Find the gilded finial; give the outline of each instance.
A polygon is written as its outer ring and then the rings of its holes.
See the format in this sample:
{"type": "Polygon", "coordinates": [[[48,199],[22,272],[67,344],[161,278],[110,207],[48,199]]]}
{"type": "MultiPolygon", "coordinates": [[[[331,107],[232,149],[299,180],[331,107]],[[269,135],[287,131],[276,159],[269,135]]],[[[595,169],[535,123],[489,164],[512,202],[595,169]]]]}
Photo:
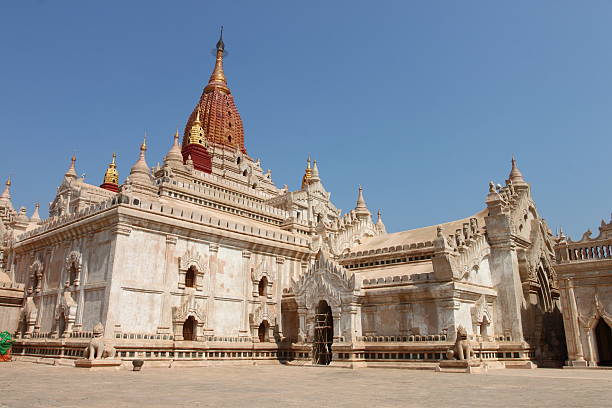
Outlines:
{"type": "Polygon", "coordinates": [[[228,94],[231,92],[227,86],[227,81],[224,74],[223,67],[223,58],[225,50],[224,51],[225,46],[222,38],[223,28],[221,28],[221,35],[219,40],[216,45],[216,60],[214,69],[209,79],[209,82],[205,88],[205,92],[210,92],[216,89],[224,93],[228,94]]]}
{"type": "Polygon", "coordinates": [[[220,32],[220,36],[219,40],[216,45],[217,50],[221,50],[222,51],[224,50],[223,33],[223,26],[221,26],[220,32]]]}
{"type": "Polygon", "coordinates": [[[11,178],[9,175],[6,182],[6,186],[9,187],[11,186],[11,178]]]}
{"type": "Polygon", "coordinates": [[[144,152],[144,151],[148,150],[147,149],[146,141],[147,135],[146,131],[143,138],[143,142],[140,147],[140,150],[144,152]]]}
{"type": "Polygon", "coordinates": [[[103,183],[101,187],[108,189],[112,191],[116,191],[115,186],[118,186],[119,174],[116,167],[116,153],[113,153],[111,162],[110,162],[106,171],[103,179],[103,183]],[[110,184],[112,188],[107,188],[110,184]]]}

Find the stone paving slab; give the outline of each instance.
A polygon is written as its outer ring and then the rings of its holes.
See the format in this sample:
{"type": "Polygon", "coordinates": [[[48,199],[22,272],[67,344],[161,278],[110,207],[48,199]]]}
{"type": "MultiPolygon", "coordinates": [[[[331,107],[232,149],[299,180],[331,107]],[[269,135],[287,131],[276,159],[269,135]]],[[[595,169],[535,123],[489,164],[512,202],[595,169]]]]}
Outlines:
{"type": "Polygon", "coordinates": [[[0,395],[0,407],[92,407],[165,407],[432,407],[605,407],[612,406],[612,370],[562,370],[558,369],[514,370],[491,370],[486,374],[455,374],[426,371],[390,369],[367,369],[353,370],[329,367],[253,366],[181,368],[168,369],[143,367],[141,373],[124,370],[107,372],[81,370],[71,367],[43,365],[23,362],[0,363],[0,381],[3,389],[0,395]]]}

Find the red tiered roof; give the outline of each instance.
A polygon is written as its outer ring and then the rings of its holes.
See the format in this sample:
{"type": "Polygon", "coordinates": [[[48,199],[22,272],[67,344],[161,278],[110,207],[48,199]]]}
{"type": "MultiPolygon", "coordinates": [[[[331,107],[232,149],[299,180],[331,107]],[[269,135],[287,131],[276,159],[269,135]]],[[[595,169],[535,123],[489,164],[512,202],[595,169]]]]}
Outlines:
{"type": "Polygon", "coordinates": [[[244,131],[241,118],[230,91],[223,70],[223,62],[224,44],[221,38],[217,44],[217,54],[215,67],[198,103],[188,119],[184,133],[182,153],[185,161],[190,154],[195,168],[206,172],[205,168],[209,167],[211,163],[207,164],[204,152],[208,153],[203,145],[189,142],[190,132],[199,112],[199,116],[206,140],[209,145],[220,145],[240,150],[241,152],[246,153],[244,142],[244,131]]]}

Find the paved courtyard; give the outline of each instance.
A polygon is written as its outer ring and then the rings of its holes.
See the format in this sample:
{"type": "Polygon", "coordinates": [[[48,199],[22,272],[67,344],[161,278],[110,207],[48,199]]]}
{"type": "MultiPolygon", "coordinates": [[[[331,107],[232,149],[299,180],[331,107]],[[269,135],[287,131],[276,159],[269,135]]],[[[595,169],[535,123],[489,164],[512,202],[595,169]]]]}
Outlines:
{"type": "Polygon", "coordinates": [[[168,369],[144,367],[142,372],[121,371],[105,372],[90,372],[69,367],[41,365],[23,362],[0,363],[0,407],[183,407],[435,407],[480,407],[484,406],[507,407],[603,407],[612,405],[612,370],[497,370],[478,375],[436,373],[429,371],[386,369],[369,369],[353,370],[329,367],[252,366],[183,368],[168,369]]]}

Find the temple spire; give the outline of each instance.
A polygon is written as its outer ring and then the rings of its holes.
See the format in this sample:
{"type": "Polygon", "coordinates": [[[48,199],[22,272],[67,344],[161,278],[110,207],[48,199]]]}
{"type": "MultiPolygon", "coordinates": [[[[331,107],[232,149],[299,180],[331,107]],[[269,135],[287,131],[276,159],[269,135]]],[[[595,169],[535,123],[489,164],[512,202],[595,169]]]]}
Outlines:
{"type": "Polygon", "coordinates": [[[33,215],[30,217],[30,221],[39,223],[41,220],[39,213],[39,209],[40,205],[39,203],[36,203],[33,215]]]}
{"type": "Polygon", "coordinates": [[[376,227],[380,233],[386,233],[386,228],[382,220],[381,212],[380,208],[377,213],[377,218],[376,227]]]}
{"type": "Polygon", "coordinates": [[[514,156],[513,154],[511,162],[512,166],[511,171],[509,175],[509,180],[515,185],[522,185],[526,184],[526,183],[521,172],[520,171],[517,166],[517,162],[514,156]]]}
{"type": "Polygon", "coordinates": [[[173,139],[173,144],[167,154],[164,160],[166,164],[173,165],[183,165],[183,159],[180,148],[179,143],[179,132],[177,127],[176,134],[175,132],[173,139]]]}
{"type": "Polygon", "coordinates": [[[116,167],[116,155],[117,154],[113,153],[111,162],[108,166],[103,179],[103,183],[100,187],[109,191],[118,192],[119,190],[118,182],[119,178],[119,174],[116,167]]]}
{"type": "Polygon", "coordinates": [[[214,69],[209,79],[208,85],[205,88],[205,92],[209,92],[216,89],[228,94],[231,92],[227,86],[227,82],[226,78],[224,74],[223,65],[223,58],[225,50],[225,46],[223,40],[223,27],[221,27],[221,31],[219,40],[216,45],[216,60],[214,69]]]}
{"type": "MultiPolygon", "coordinates": [[[[11,200],[10,190],[11,182],[10,176],[9,176],[6,182],[4,191],[3,192],[0,196],[0,208],[7,208],[12,210],[13,208],[11,200]]],[[[2,224],[1,220],[0,219],[0,224],[2,224]]]]}
{"type": "Polygon", "coordinates": [[[315,182],[320,180],[319,176],[319,172],[317,162],[315,159],[313,162],[313,165],[311,173],[311,180],[315,182]]]}
{"type": "Polygon", "coordinates": [[[0,198],[10,200],[11,196],[10,193],[11,179],[9,175],[5,184],[5,188],[0,198]]]}
{"type": "Polygon", "coordinates": [[[140,147],[140,153],[138,161],[132,166],[130,173],[130,181],[140,181],[151,182],[150,170],[146,162],[145,153],[147,149],[146,142],[146,132],[144,137],[143,142],[140,147]]]}
{"type": "Polygon", "coordinates": [[[76,157],[73,155],[71,158],[71,162],[70,166],[68,170],[65,174],[65,177],[70,178],[76,179],[78,176],[76,172],[75,167],[76,157]]]}
{"type": "Polygon", "coordinates": [[[363,189],[361,185],[359,185],[358,195],[357,204],[356,202],[355,212],[358,217],[363,217],[370,216],[371,214],[365,202],[363,195],[363,189]]]}
{"type": "Polygon", "coordinates": [[[312,174],[311,162],[311,158],[309,154],[307,161],[307,165],[302,181],[302,190],[305,189],[306,185],[310,182],[312,174]]]}

